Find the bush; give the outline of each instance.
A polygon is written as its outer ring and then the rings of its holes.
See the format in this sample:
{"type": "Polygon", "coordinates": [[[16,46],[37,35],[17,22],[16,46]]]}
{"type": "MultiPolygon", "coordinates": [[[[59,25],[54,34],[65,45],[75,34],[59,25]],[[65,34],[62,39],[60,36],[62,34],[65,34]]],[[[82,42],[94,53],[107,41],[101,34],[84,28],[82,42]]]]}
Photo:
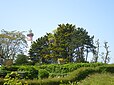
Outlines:
{"type": "Polygon", "coordinates": [[[16,72],[20,75],[20,79],[28,79],[28,72],[26,71],[18,71],[16,72]]]}
{"type": "Polygon", "coordinates": [[[3,70],[0,70],[0,78],[4,78],[7,74],[7,71],[3,70]]]}
{"type": "Polygon", "coordinates": [[[0,68],[0,78],[4,78],[7,74],[8,73],[10,73],[10,71],[6,70],[6,68],[7,67],[3,66],[1,67],[0,68]]]}
{"type": "Polygon", "coordinates": [[[15,60],[15,64],[18,65],[23,65],[28,63],[28,59],[26,55],[19,54],[18,56],[17,54],[17,59],[15,60]]]}
{"type": "Polygon", "coordinates": [[[3,65],[8,66],[14,65],[13,64],[13,60],[11,59],[6,59],[3,64],[3,65]]]}
{"type": "Polygon", "coordinates": [[[38,69],[37,71],[34,67],[26,66],[22,66],[18,69],[18,73],[22,76],[20,77],[25,78],[31,79],[38,78],[38,69]]]}
{"type": "Polygon", "coordinates": [[[40,69],[39,72],[39,78],[43,79],[44,78],[48,78],[49,76],[49,72],[48,71],[44,69],[40,69]]]}
{"type": "Polygon", "coordinates": [[[13,71],[17,71],[19,67],[20,66],[2,66],[2,70],[13,71]]]}
{"type": "MultiPolygon", "coordinates": [[[[20,75],[16,72],[11,72],[9,75],[8,73],[4,79],[4,84],[2,85],[22,85],[22,82],[20,79],[20,75]]],[[[23,84],[26,85],[28,85],[26,81],[26,83],[24,82],[23,84]]]]}

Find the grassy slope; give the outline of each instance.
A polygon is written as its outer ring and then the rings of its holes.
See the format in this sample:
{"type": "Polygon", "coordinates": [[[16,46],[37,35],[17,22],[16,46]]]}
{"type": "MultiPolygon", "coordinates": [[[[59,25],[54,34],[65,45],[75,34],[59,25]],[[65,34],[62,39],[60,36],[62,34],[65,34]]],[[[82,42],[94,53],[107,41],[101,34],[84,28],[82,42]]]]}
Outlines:
{"type": "Polygon", "coordinates": [[[78,85],[114,85],[114,74],[107,73],[103,73],[101,74],[97,74],[91,75],[78,83],[78,85]]]}

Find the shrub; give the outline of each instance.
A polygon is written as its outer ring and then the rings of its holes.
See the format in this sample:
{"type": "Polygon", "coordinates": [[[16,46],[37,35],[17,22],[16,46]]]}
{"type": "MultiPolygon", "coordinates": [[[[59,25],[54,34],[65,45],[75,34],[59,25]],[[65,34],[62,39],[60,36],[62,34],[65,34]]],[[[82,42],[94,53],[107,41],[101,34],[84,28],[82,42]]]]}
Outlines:
{"type": "Polygon", "coordinates": [[[18,56],[17,54],[17,60],[16,58],[15,62],[16,65],[20,65],[27,64],[28,63],[28,59],[26,55],[19,54],[18,56]]]}
{"type": "Polygon", "coordinates": [[[5,80],[4,85],[22,85],[22,83],[23,82],[19,81],[19,75],[15,72],[11,72],[11,74],[7,74],[4,80],[4,82],[5,80]]]}
{"type": "Polygon", "coordinates": [[[0,70],[0,78],[4,78],[7,74],[7,71],[3,70],[0,70]]]}
{"type": "Polygon", "coordinates": [[[17,71],[19,67],[20,66],[2,66],[2,70],[13,71],[17,71]]]}
{"type": "MultiPolygon", "coordinates": [[[[1,85],[28,85],[28,83],[24,80],[26,82],[24,82],[20,80],[20,75],[16,72],[11,72],[9,75],[8,73],[4,79],[4,84],[1,85]]],[[[1,81],[0,83],[2,83],[1,81]]]]}
{"type": "Polygon", "coordinates": [[[44,69],[40,69],[39,72],[39,78],[43,79],[44,78],[48,78],[49,76],[49,72],[48,71],[44,69]]]}
{"type": "Polygon", "coordinates": [[[26,71],[18,71],[16,72],[20,75],[20,79],[28,79],[28,72],[26,71]]]}
{"type": "Polygon", "coordinates": [[[34,67],[26,66],[22,66],[18,69],[18,73],[22,76],[20,77],[25,78],[31,79],[38,78],[38,69],[37,71],[34,67]]]}
{"type": "Polygon", "coordinates": [[[3,65],[8,66],[14,65],[13,64],[13,60],[11,59],[6,59],[3,64],[3,65]]]}

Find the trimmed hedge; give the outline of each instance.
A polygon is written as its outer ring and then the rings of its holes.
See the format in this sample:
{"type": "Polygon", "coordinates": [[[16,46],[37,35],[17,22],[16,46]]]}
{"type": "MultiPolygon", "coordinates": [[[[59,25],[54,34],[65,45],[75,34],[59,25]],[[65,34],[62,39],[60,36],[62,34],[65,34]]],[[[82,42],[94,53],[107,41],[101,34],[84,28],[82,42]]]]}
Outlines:
{"type": "Polygon", "coordinates": [[[63,76],[67,76],[67,73],[71,72],[81,67],[95,67],[100,66],[105,64],[99,63],[69,63],[67,64],[52,64],[37,66],[27,66],[29,65],[19,66],[15,65],[11,66],[3,66],[2,65],[1,70],[6,71],[9,73],[13,71],[20,71],[18,73],[22,75],[22,78],[26,78],[24,77],[28,74],[26,73],[30,73],[29,77],[31,74],[32,76],[32,78],[30,76],[29,78],[34,79],[33,78],[37,78],[38,77],[34,75],[36,75],[38,71],[33,71],[33,70],[37,70],[44,69],[48,71],[49,73],[49,77],[57,77],[61,76],[59,77],[63,76]],[[30,70],[31,68],[32,70],[30,70]],[[33,69],[34,68],[36,69],[33,69]],[[31,72],[32,71],[34,72],[31,72]]]}
{"type": "Polygon", "coordinates": [[[36,80],[30,81],[32,80],[26,81],[29,83],[27,84],[34,85],[58,85],[62,83],[62,84],[65,83],[65,84],[69,83],[69,80],[71,82],[78,81],[85,77],[89,74],[95,72],[95,70],[90,68],[81,68],[77,70],[72,72],[73,73],[69,74],[69,76],[63,78],[63,77],[58,78],[46,79],[40,80],[36,80]]]}
{"type": "Polygon", "coordinates": [[[27,79],[31,79],[38,78],[38,70],[37,70],[33,67],[27,66],[29,67],[25,66],[21,66],[18,70],[17,72],[20,74],[22,79],[25,79],[23,78],[27,79]]]}
{"type": "Polygon", "coordinates": [[[17,66],[13,65],[15,66],[4,66],[0,67],[0,78],[4,78],[7,74],[13,72],[17,72],[19,75],[20,73],[21,79],[31,79],[38,78],[38,70],[37,70],[32,66],[17,66]]]}
{"type": "Polygon", "coordinates": [[[81,67],[95,67],[100,66],[105,64],[102,63],[70,63],[66,64],[51,64],[47,65],[35,66],[36,69],[45,69],[50,73],[66,73],[71,72],[81,67]]]}
{"type": "Polygon", "coordinates": [[[62,77],[67,76],[68,73],[78,69],[78,68],[85,67],[95,67],[105,65],[102,63],[69,63],[67,64],[51,64],[47,65],[35,66],[34,67],[39,70],[39,69],[43,69],[47,70],[50,74],[49,73],[49,77],[53,77],[51,78],[55,77],[59,77],[64,76],[62,77]]]}
{"type": "MultiPolygon", "coordinates": [[[[27,81],[29,85],[55,85],[64,84],[68,84],[70,81],[71,83],[75,81],[76,82],[80,81],[81,80],[87,76],[88,75],[93,73],[108,72],[114,73],[114,65],[105,65],[101,66],[101,64],[92,64],[89,68],[87,63],[86,65],[82,64],[80,64],[82,65],[77,65],[76,68],[78,67],[80,69],[74,70],[74,71],[67,74],[67,76],[58,78],[57,77],[53,78],[43,79],[36,80],[38,79],[34,80],[25,80],[27,81]]],[[[26,67],[21,67],[18,69],[19,71],[28,70],[29,69],[30,70],[29,66],[30,67],[29,65],[26,69],[26,67]]],[[[4,85],[2,84],[1,83],[5,82],[1,80],[3,79],[0,80],[0,85],[4,85]]],[[[26,81],[22,80],[20,80],[24,83],[26,81]]],[[[69,66],[68,64],[65,64],[66,67],[68,65],[69,66]]],[[[64,68],[63,66],[62,70],[64,68]]],[[[62,66],[64,65],[59,65],[62,66]]],[[[47,68],[46,65],[45,67],[47,68]]],[[[66,70],[67,68],[64,69],[66,70]]],[[[32,67],[33,69],[33,66],[32,67]]]]}
{"type": "Polygon", "coordinates": [[[19,68],[19,66],[3,66],[2,65],[1,70],[13,71],[17,71],[19,68]]]}
{"type": "Polygon", "coordinates": [[[39,80],[30,80],[26,81],[29,83],[27,84],[34,85],[58,85],[62,83],[63,84],[68,84],[70,82],[75,82],[73,81],[77,82],[83,79],[90,74],[97,73],[105,72],[109,72],[114,73],[114,69],[113,71],[114,67],[114,65],[104,65],[106,66],[102,66],[94,68],[90,67],[86,67],[80,68],[70,73],[69,76],[57,78],[51,78],[39,80]]]}

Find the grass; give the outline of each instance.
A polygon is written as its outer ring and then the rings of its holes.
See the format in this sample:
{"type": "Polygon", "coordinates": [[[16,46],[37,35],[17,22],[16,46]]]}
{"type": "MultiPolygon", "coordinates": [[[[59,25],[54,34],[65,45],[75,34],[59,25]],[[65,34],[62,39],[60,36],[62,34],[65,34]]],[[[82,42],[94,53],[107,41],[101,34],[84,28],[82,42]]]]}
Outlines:
{"type": "Polygon", "coordinates": [[[88,77],[81,81],[76,84],[80,85],[114,85],[114,74],[108,73],[97,74],[99,73],[91,75],[88,76],[88,77]]]}

